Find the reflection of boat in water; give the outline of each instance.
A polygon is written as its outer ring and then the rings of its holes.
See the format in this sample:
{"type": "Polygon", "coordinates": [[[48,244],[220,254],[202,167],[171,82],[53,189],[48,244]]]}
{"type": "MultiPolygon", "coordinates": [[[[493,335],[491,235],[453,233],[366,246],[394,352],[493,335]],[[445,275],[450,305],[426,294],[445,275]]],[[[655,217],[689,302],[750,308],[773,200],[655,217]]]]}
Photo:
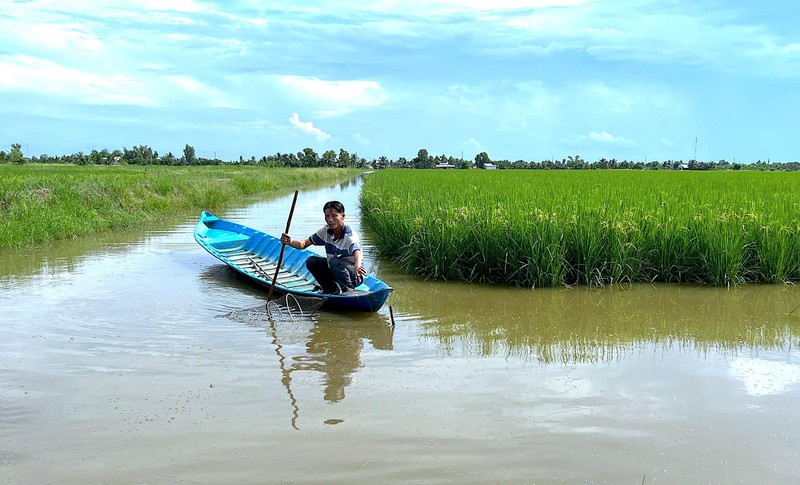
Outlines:
{"type": "Polygon", "coordinates": [[[276,326],[275,320],[269,320],[269,334],[273,343],[282,374],[281,381],[288,395],[292,409],[291,425],[296,429],[300,408],[291,386],[294,373],[307,371],[323,373],[324,377],[323,397],[325,401],[333,403],[343,400],[346,394],[346,389],[351,383],[353,374],[363,366],[361,356],[366,340],[377,350],[392,350],[393,329],[383,315],[375,314],[362,319],[349,320],[329,319],[314,322],[306,321],[307,325],[291,328],[287,325],[276,326]],[[289,348],[286,344],[305,341],[305,352],[293,354],[289,353],[297,346],[289,348]],[[304,335],[297,335],[298,331],[304,335]]]}
{"type": "Polygon", "coordinates": [[[306,354],[299,356],[295,356],[290,371],[316,371],[324,374],[324,399],[329,402],[337,402],[345,398],[345,389],[350,385],[353,374],[362,366],[361,355],[366,340],[374,348],[380,350],[392,350],[392,328],[384,322],[369,321],[364,323],[356,322],[343,323],[339,322],[319,322],[311,331],[306,342],[306,354]]]}
{"type": "Polygon", "coordinates": [[[386,283],[371,275],[366,275],[361,285],[354,290],[336,295],[331,295],[314,292],[315,280],[305,265],[306,259],[316,254],[308,250],[299,250],[288,246],[284,248],[279,239],[249,227],[219,218],[204,210],[194,232],[195,240],[212,255],[236,271],[263,286],[270,287],[282,250],[285,251],[275,287],[277,295],[288,294],[311,298],[325,298],[322,308],[327,310],[359,312],[374,312],[382,307],[392,290],[386,283]]]}

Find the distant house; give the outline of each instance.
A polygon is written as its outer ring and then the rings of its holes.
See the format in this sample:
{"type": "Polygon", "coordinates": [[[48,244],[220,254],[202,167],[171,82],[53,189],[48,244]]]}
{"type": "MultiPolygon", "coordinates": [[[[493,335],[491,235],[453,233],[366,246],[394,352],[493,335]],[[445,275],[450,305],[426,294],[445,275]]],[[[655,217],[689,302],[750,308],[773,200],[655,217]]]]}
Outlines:
{"type": "Polygon", "coordinates": [[[679,164],[677,168],[679,170],[688,170],[689,168],[690,167],[686,164],[679,164]]]}
{"type": "Polygon", "coordinates": [[[484,165],[484,169],[489,170],[493,170],[497,169],[496,165],[495,165],[491,163],[485,163],[484,165]]]}
{"type": "Polygon", "coordinates": [[[442,169],[454,169],[455,167],[455,165],[448,163],[444,162],[442,163],[437,163],[435,167],[435,168],[442,169]]]}

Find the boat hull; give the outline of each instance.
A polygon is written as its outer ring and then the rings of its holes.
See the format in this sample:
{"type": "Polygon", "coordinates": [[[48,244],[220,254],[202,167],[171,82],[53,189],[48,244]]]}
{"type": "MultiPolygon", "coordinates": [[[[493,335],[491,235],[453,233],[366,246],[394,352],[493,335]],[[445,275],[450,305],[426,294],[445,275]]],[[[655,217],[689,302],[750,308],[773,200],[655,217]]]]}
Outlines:
{"type": "MultiPolygon", "coordinates": [[[[246,226],[219,218],[207,211],[203,211],[193,233],[195,239],[201,247],[234,270],[267,289],[271,286],[282,244],[278,238],[246,226]]],[[[362,284],[354,290],[336,295],[313,292],[316,282],[304,263],[311,256],[316,256],[314,252],[285,246],[283,259],[274,290],[273,295],[291,294],[300,297],[322,297],[326,299],[321,308],[329,311],[352,312],[375,312],[383,306],[393,289],[381,280],[369,275],[365,276],[362,284]]]]}

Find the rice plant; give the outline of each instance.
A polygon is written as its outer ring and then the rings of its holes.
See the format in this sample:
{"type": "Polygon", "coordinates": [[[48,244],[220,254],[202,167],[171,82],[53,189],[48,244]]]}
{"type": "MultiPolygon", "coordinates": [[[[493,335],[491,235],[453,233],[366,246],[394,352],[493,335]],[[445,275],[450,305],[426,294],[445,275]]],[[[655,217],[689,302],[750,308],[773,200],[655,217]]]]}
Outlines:
{"type": "Polygon", "coordinates": [[[800,281],[800,173],[631,171],[386,171],[371,174],[366,180],[360,199],[363,222],[380,252],[399,263],[405,270],[439,279],[450,279],[531,287],[582,284],[595,285],[642,281],[685,282],[724,285],[754,282],[800,281]]]}
{"type": "Polygon", "coordinates": [[[359,173],[355,170],[323,168],[315,169],[296,169],[226,166],[177,167],[31,165],[0,165],[0,247],[16,247],[94,233],[100,231],[131,226],[153,220],[165,214],[189,210],[217,209],[256,196],[269,196],[277,190],[345,179],[359,173]]]}

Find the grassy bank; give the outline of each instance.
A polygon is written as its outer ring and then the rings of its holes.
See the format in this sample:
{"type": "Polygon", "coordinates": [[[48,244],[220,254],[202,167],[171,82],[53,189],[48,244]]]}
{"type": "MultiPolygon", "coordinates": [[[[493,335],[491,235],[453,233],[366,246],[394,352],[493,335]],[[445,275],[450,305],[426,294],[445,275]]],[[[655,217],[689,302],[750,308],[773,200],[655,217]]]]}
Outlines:
{"type": "Polygon", "coordinates": [[[333,182],[357,174],[358,170],[330,169],[269,169],[254,167],[164,167],[32,165],[0,165],[0,247],[18,247],[139,224],[182,210],[218,209],[257,196],[268,197],[273,191],[283,190],[325,182],[333,182]]]}
{"type": "Polygon", "coordinates": [[[554,286],[566,284],[605,284],[631,281],[693,282],[720,285],[754,282],[799,281],[800,271],[800,173],[715,172],[527,171],[383,171],[368,176],[361,196],[362,216],[376,246],[408,271],[434,278],[510,284],[517,286],[554,286]]]}

